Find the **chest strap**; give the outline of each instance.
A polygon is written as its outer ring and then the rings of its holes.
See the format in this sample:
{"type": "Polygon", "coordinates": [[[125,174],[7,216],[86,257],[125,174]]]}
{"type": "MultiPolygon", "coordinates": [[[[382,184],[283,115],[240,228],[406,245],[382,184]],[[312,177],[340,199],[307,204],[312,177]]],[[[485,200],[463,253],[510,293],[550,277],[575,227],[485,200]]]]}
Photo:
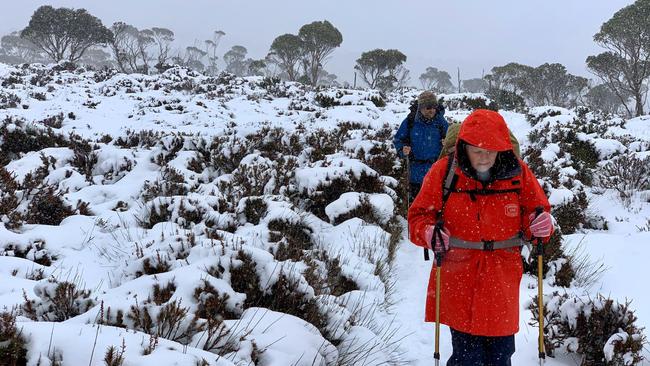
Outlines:
{"type": "Polygon", "coordinates": [[[437,160],[430,159],[428,160],[424,160],[420,159],[410,158],[410,162],[420,164],[434,164],[437,160]]]}
{"type": "Polygon", "coordinates": [[[522,238],[518,235],[510,239],[499,241],[487,241],[475,242],[467,241],[454,237],[449,237],[449,246],[457,248],[472,249],[490,251],[498,249],[502,249],[515,247],[519,247],[524,245],[522,238]]]}

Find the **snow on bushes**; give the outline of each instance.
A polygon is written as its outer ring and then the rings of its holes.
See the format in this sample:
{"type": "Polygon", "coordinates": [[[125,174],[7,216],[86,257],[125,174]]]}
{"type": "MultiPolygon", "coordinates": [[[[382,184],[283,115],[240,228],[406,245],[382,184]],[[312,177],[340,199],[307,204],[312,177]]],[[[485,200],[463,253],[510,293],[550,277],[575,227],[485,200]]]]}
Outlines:
{"type": "MultiPolygon", "coordinates": [[[[372,91],[311,88],[270,78],[238,78],[225,74],[211,78],[177,66],[153,76],[75,69],[69,65],[51,67],[28,65],[0,77],[19,101],[6,107],[7,116],[0,127],[0,218],[0,254],[22,258],[3,258],[3,275],[13,276],[9,290],[26,288],[27,300],[1,296],[5,306],[24,305],[36,322],[20,319],[32,364],[41,353],[68,360],[71,354],[88,361],[96,340],[95,360],[105,355],[114,364],[148,362],[221,365],[244,364],[363,364],[371,356],[377,363],[396,364],[400,354],[390,336],[388,309],[395,302],[392,266],[402,235],[402,220],[396,216],[404,207],[404,164],[398,160],[391,142],[397,117],[402,117],[415,92],[385,97],[372,91]],[[48,240],[47,245],[37,237],[45,223],[54,236],[73,228],[82,238],[48,240]],[[76,270],[77,257],[91,292],[70,284],[63,274],[76,270]],[[52,336],[46,319],[67,318],[52,336]],[[47,351],[50,335],[57,352],[47,351]],[[57,291],[70,300],[61,304],[57,291]],[[62,312],[59,305],[74,304],[62,312]]],[[[587,201],[588,183],[581,180],[601,168],[588,155],[597,150],[599,158],[610,159],[626,151],[619,145],[639,153],[649,146],[626,135],[620,120],[607,127],[621,130],[617,136],[592,136],[597,127],[570,135],[561,128],[554,133],[569,142],[543,136],[531,140],[542,152],[529,158],[550,176],[545,187],[551,192],[557,210],[563,199],[587,201]],[[571,158],[582,162],[574,170],[571,158]]],[[[550,246],[547,280],[560,287],[572,283],[567,259],[550,246]]],[[[495,107],[485,96],[466,94],[446,97],[447,108],[495,107]]],[[[562,111],[554,117],[540,117],[535,128],[560,124],[552,119],[572,112],[562,111]]],[[[568,210],[566,217],[577,216],[574,231],[586,226],[580,216],[568,210]]],[[[610,339],[609,348],[616,350],[619,344],[610,339]]]]}
{"type": "MultiPolygon", "coordinates": [[[[565,293],[554,292],[544,296],[545,308],[544,322],[545,340],[546,351],[552,355],[559,349],[580,354],[582,358],[581,365],[635,365],[643,360],[641,352],[646,341],[644,334],[635,324],[637,319],[630,307],[630,302],[620,303],[600,295],[594,298],[572,295],[565,293]]],[[[537,297],[531,301],[529,308],[534,316],[531,325],[538,325],[538,310],[537,297]]]]}

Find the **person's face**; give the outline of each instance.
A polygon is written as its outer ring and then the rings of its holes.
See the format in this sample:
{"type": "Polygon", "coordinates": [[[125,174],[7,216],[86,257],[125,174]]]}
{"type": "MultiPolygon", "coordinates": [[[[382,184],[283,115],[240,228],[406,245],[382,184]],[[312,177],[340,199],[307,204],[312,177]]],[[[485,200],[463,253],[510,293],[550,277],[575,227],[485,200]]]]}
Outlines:
{"type": "Polygon", "coordinates": [[[489,170],[495,163],[498,152],[496,151],[484,149],[476,146],[466,145],[466,151],[472,166],[477,172],[485,172],[489,170]]]}
{"type": "Polygon", "coordinates": [[[427,119],[432,119],[435,115],[436,110],[436,106],[432,104],[427,104],[421,106],[420,110],[423,116],[427,119]]]}

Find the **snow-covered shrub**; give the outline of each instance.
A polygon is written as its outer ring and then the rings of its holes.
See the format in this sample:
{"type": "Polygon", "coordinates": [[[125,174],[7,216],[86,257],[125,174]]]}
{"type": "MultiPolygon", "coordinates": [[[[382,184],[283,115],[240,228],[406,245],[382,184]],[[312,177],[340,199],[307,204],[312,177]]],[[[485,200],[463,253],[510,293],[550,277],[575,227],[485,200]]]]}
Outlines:
{"type": "Polygon", "coordinates": [[[378,141],[373,143],[373,146],[367,151],[362,148],[359,149],[356,157],[382,176],[391,176],[397,178],[401,177],[404,173],[403,169],[405,164],[400,165],[396,163],[397,157],[395,149],[394,149],[391,141],[378,141]]]}
{"type": "Polygon", "coordinates": [[[131,324],[126,328],[141,331],[156,337],[163,338],[184,344],[188,344],[194,335],[200,331],[202,327],[195,316],[190,315],[189,308],[183,306],[181,300],[175,300],[160,306],[150,303],[145,303],[141,305],[136,304],[131,306],[129,313],[126,315],[131,324]]]}
{"type": "Polygon", "coordinates": [[[572,131],[568,131],[566,134],[558,136],[560,148],[568,154],[570,159],[573,161],[573,167],[577,172],[575,178],[586,185],[592,185],[593,171],[599,161],[599,153],[596,149],[594,143],[588,140],[584,140],[578,139],[577,135],[572,131]]]}
{"type": "Polygon", "coordinates": [[[139,277],[143,275],[152,275],[166,272],[170,271],[171,267],[169,260],[168,255],[162,254],[161,256],[160,251],[157,251],[155,255],[152,255],[142,259],[142,270],[135,273],[136,277],[139,277]]]}
{"type": "Polygon", "coordinates": [[[130,129],[126,131],[125,136],[120,136],[115,141],[115,145],[124,148],[132,148],[136,147],[147,148],[151,148],[157,145],[162,137],[163,133],[159,131],[147,130],[130,130],[130,129]]]}
{"type": "Polygon", "coordinates": [[[357,174],[350,170],[345,173],[345,174],[319,182],[315,189],[311,191],[306,189],[302,191],[300,197],[306,205],[306,209],[325,221],[329,220],[326,211],[327,206],[341,197],[341,195],[347,192],[374,193],[383,193],[384,187],[384,183],[376,173],[363,170],[357,174]]]}
{"type": "Polygon", "coordinates": [[[275,127],[263,126],[255,133],[247,135],[246,139],[252,147],[260,152],[262,156],[271,159],[277,159],[286,156],[299,156],[303,150],[304,146],[301,141],[301,137],[299,132],[291,132],[279,127],[275,127]]]}
{"type": "Polygon", "coordinates": [[[10,87],[17,84],[22,84],[24,83],[22,78],[23,74],[19,71],[12,71],[6,76],[1,79],[3,79],[1,84],[0,85],[3,87],[10,87]]]}
{"type": "Polygon", "coordinates": [[[35,125],[28,124],[23,120],[14,119],[11,117],[7,117],[0,126],[0,164],[5,165],[12,160],[18,158],[21,153],[25,153],[33,151],[39,151],[48,147],[66,147],[70,145],[64,135],[56,133],[50,128],[46,129],[35,125]]]}
{"type": "Polygon", "coordinates": [[[95,305],[94,300],[90,298],[90,290],[78,289],[76,284],[67,281],[61,282],[53,278],[39,282],[34,288],[34,292],[39,299],[28,299],[26,294],[24,294],[25,302],[22,306],[23,313],[32,320],[39,321],[50,321],[61,322],[86,312],[95,305]]]}
{"type": "Polygon", "coordinates": [[[242,312],[242,307],[234,308],[227,303],[230,298],[229,294],[219,292],[209,281],[204,280],[202,285],[194,289],[193,298],[198,303],[198,307],[196,314],[199,318],[217,320],[223,321],[225,319],[238,319],[242,312]]]}
{"type": "Polygon", "coordinates": [[[304,277],[314,290],[315,295],[329,295],[340,296],[348,292],[360,290],[356,282],[343,274],[339,258],[331,258],[326,251],[319,250],[311,253],[311,256],[306,256],[303,260],[307,267],[303,274],[304,277]]]}
{"type": "Polygon", "coordinates": [[[559,116],[563,114],[564,109],[560,108],[546,108],[540,107],[538,108],[534,108],[530,110],[526,117],[528,121],[532,126],[536,126],[541,121],[548,117],[554,117],[559,116]]]}
{"type": "Polygon", "coordinates": [[[200,223],[204,218],[204,216],[208,209],[206,204],[190,198],[176,196],[174,197],[156,197],[152,201],[146,202],[141,211],[142,215],[136,218],[140,225],[145,228],[150,229],[156,224],[166,222],[174,222],[184,228],[189,228],[194,224],[200,223]]]}
{"type": "Polygon", "coordinates": [[[611,160],[600,168],[597,173],[597,182],[600,187],[607,189],[613,189],[617,191],[622,201],[628,205],[633,195],[638,192],[650,189],[650,157],[639,158],[635,155],[629,155],[623,154],[611,160]]]}
{"type": "Polygon", "coordinates": [[[0,91],[0,110],[5,109],[12,108],[16,108],[21,102],[21,98],[16,95],[12,93],[4,91],[0,91]]]}
{"type": "Polygon", "coordinates": [[[243,213],[245,218],[247,222],[257,225],[260,223],[260,219],[266,215],[268,206],[263,198],[257,197],[250,197],[245,199],[243,213]]]}
{"type": "Polygon", "coordinates": [[[227,174],[232,172],[239,167],[241,160],[251,152],[249,148],[247,140],[242,139],[234,134],[231,135],[219,136],[214,137],[210,145],[210,156],[209,166],[221,174],[227,174]]]}
{"type": "MultiPolygon", "coordinates": [[[[302,291],[298,280],[291,277],[281,271],[277,280],[258,301],[258,306],[275,311],[293,315],[310,323],[323,332],[327,324],[327,314],[322,313],[319,309],[318,303],[311,293],[309,294],[302,291]]],[[[327,338],[327,334],[323,335],[327,338]]]]}
{"type": "Polygon", "coordinates": [[[356,282],[343,274],[339,258],[330,258],[326,257],[325,261],[327,273],[327,281],[329,293],[330,295],[339,296],[349,292],[359,290],[359,287],[356,282]]]}
{"type": "Polygon", "coordinates": [[[371,95],[367,100],[371,101],[376,107],[381,108],[386,106],[386,101],[381,96],[375,95],[371,95]]]}
{"type": "Polygon", "coordinates": [[[70,162],[70,165],[76,168],[80,173],[84,175],[89,182],[92,182],[93,170],[98,161],[98,156],[90,144],[79,137],[73,139],[71,135],[71,140],[70,147],[75,154],[70,162]]]}
{"type": "Polygon", "coordinates": [[[604,120],[601,114],[580,110],[578,114],[562,108],[539,107],[530,109],[528,121],[535,126],[528,135],[530,144],[523,154],[525,160],[538,178],[542,180],[544,189],[550,197],[554,215],[557,219],[563,234],[570,234],[581,228],[602,227],[606,225],[601,217],[593,217],[587,209],[588,203],[586,192],[591,184],[600,159],[605,158],[625,148],[617,139],[603,137],[610,127],[619,127],[620,120],[604,120]]]}
{"type": "Polygon", "coordinates": [[[26,365],[26,340],[22,337],[21,332],[16,326],[16,314],[13,312],[5,312],[0,313],[0,365],[14,366],[15,365],[26,365]]]}
{"type": "Polygon", "coordinates": [[[381,227],[388,231],[386,226],[388,222],[394,214],[393,200],[389,194],[372,194],[352,192],[346,192],[337,200],[328,205],[325,209],[326,213],[329,218],[331,223],[337,225],[351,218],[359,218],[363,220],[367,223],[376,225],[381,227]]]}
{"type": "Polygon", "coordinates": [[[145,181],[143,186],[143,190],[141,197],[143,201],[147,202],[159,197],[183,196],[187,195],[189,186],[185,181],[185,176],[178,171],[178,170],[168,166],[165,166],[161,171],[160,178],[153,182],[145,181]]]}
{"type": "Polygon", "coordinates": [[[587,212],[588,202],[585,194],[583,190],[579,190],[577,194],[572,197],[571,199],[565,200],[561,203],[553,207],[553,214],[563,234],[572,234],[585,225],[589,221],[587,212]]]}
{"type": "Polygon", "coordinates": [[[162,137],[155,149],[152,155],[151,161],[162,167],[164,166],[176,157],[179,151],[183,149],[185,143],[185,139],[183,136],[175,135],[170,135],[162,137]]]}
{"type": "Polygon", "coordinates": [[[326,155],[334,154],[341,146],[340,135],[335,131],[331,131],[323,129],[319,129],[306,136],[306,143],[310,148],[310,161],[316,161],[323,160],[326,155]]]}
{"type": "MultiPolygon", "coordinates": [[[[44,266],[50,266],[53,260],[57,260],[57,257],[51,254],[45,247],[45,242],[41,240],[35,240],[26,245],[22,244],[9,243],[4,246],[4,248],[0,248],[0,256],[12,256],[27,259],[44,266]]],[[[38,273],[34,274],[38,277],[38,273]]]]}
{"type": "Polygon", "coordinates": [[[289,95],[286,89],[286,84],[282,83],[280,77],[264,77],[257,85],[266,90],[272,97],[277,98],[285,98],[289,96],[289,95]]]}
{"type": "Polygon", "coordinates": [[[243,159],[237,169],[232,172],[232,183],[240,188],[239,193],[241,197],[258,196],[265,194],[265,187],[270,180],[273,173],[271,173],[273,165],[272,161],[255,154],[251,154],[243,159]]]}
{"type": "Polygon", "coordinates": [[[74,211],[63,201],[62,193],[57,191],[52,187],[48,187],[48,188],[38,191],[31,200],[25,215],[25,222],[31,224],[54,225],[59,225],[63,219],[74,214],[74,211]]]}
{"type": "Polygon", "coordinates": [[[317,93],[314,98],[314,101],[316,101],[320,107],[324,108],[328,108],[340,105],[339,101],[333,97],[322,93],[317,93]]]}
{"type": "Polygon", "coordinates": [[[441,103],[449,110],[464,110],[487,109],[498,111],[499,107],[496,103],[486,98],[486,96],[482,94],[451,94],[443,96],[441,103]]]}
{"type": "Polygon", "coordinates": [[[14,175],[8,171],[4,166],[0,166],[0,219],[8,228],[16,228],[19,224],[20,218],[15,217],[15,211],[20,201],[17,195],[20,184],[14,179],[14,175]]]}
{"type": "MultiPolygon", "coordinates": [[[[54,128],[61,128],[64,118],[63,112],[55,115],[49,116],[39,121],[35,122],[37,124],[42,124],[47,127],[54,128]]],[[[43,98],[45,98],[44,95],[43,98]]]]}
{"type": "MultiPolygon", "coordinates": [[[[557,286],[568,287],[570,286],[575,274],[571,266],[571,262],[565,253],[562,247],[562,233],[555,231],[551,237],[548,243],[544,244],[544,258],[543,269],[545,276],[549,276],[549,271],[552,265],[553,269],[551,275],[555,278],[553,282],[557,286]]],[[[538,273],[538,267],[537,254],[535,250],[536,243],[533,243],[533,253],[530,254],[529,261],[523,261],[524,272],[532,276],[537,277],[538,273]]]]}
{"type": "MultiPolygon", "coordinates": [[[[555,292],[545,296],[545,346],[549,355],[553,355],[556,349],[564,349],[569,352],[575,352],[583,356],[581,365],[585,366],[606,365],[626,366],[639,364],[643,359],[641,353],[646,340],[641,329],[636,326],[637,319],[628,301],[623,304],[599,295],[595,299],[555,292]]],[[[536,296],[528,306],[534,316],[531,325],[538,325],[538,306],[536,296]]]]}
{"type": "Polygon", "coordinates": [[[244,303],[245,308],[256,306],[256,303],[263,295],[262,287],[260,278],[257,272],[257,266],[251,255],[240,249],[230,268],[230,285],[234,291],[246,294],[246,299],[244,303]]]}
{"type": "Polygon", "coordinates": [[[269,235],[269,241],[275,244],[274,256],[278,261],[291,260],[297,261],[301,260],[304,250],[312,249],[313,245],[313,241],[311,236],[312,232],[311,228],[301,221],[294,222],[286,219],[273,219],[268,223],[269,235]]]}
{"type": "Polygon", "coordinates": [[[176,290],[176,286],[173,281],[169,281],[164,287],[158,283],[154,284],[152,296],[147,301],[152,301],[157,305],[161,305],[168,302],[171,298],[176,290]]]}

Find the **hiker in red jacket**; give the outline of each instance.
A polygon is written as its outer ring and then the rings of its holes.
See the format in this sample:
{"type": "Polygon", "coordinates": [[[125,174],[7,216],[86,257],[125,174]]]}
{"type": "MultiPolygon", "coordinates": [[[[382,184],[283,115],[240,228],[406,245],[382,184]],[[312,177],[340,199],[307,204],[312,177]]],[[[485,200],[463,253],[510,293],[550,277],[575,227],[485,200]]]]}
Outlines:
{"type": "MultiPolygon", "coordinates": [[[[484,365],[510,365],[510,358],[514,352],[514,335],[519,329],[519,289],[523,271],[520,249],[524,239],[543,238],[547,241],[553,230],[550,206],[543,191],[529,167],[515,156],[505,121],[496,111],[477,110],[466,118],[460,129],[454,160],[448,165],[449,157],[443,158],[432,166],[424,179],[421,190],[408,212],[410,239],[415,244],[438,252],[446,251],[441,267],[440,310],[440,321],[451,328],[453,352],[447,366],[484,365]],[[453,181],[449,195],[443,201],[443,186],[445,181],[453,181]],[[446,180],[448,169],[454,172],[454,180],[446,180]],[[544,212],[535,215],[536,207],[543,207],[544,212]]],[[[425,321],[435,322],[435,301],[436,271],[432,270],[429,282],[425,321]]]]}

